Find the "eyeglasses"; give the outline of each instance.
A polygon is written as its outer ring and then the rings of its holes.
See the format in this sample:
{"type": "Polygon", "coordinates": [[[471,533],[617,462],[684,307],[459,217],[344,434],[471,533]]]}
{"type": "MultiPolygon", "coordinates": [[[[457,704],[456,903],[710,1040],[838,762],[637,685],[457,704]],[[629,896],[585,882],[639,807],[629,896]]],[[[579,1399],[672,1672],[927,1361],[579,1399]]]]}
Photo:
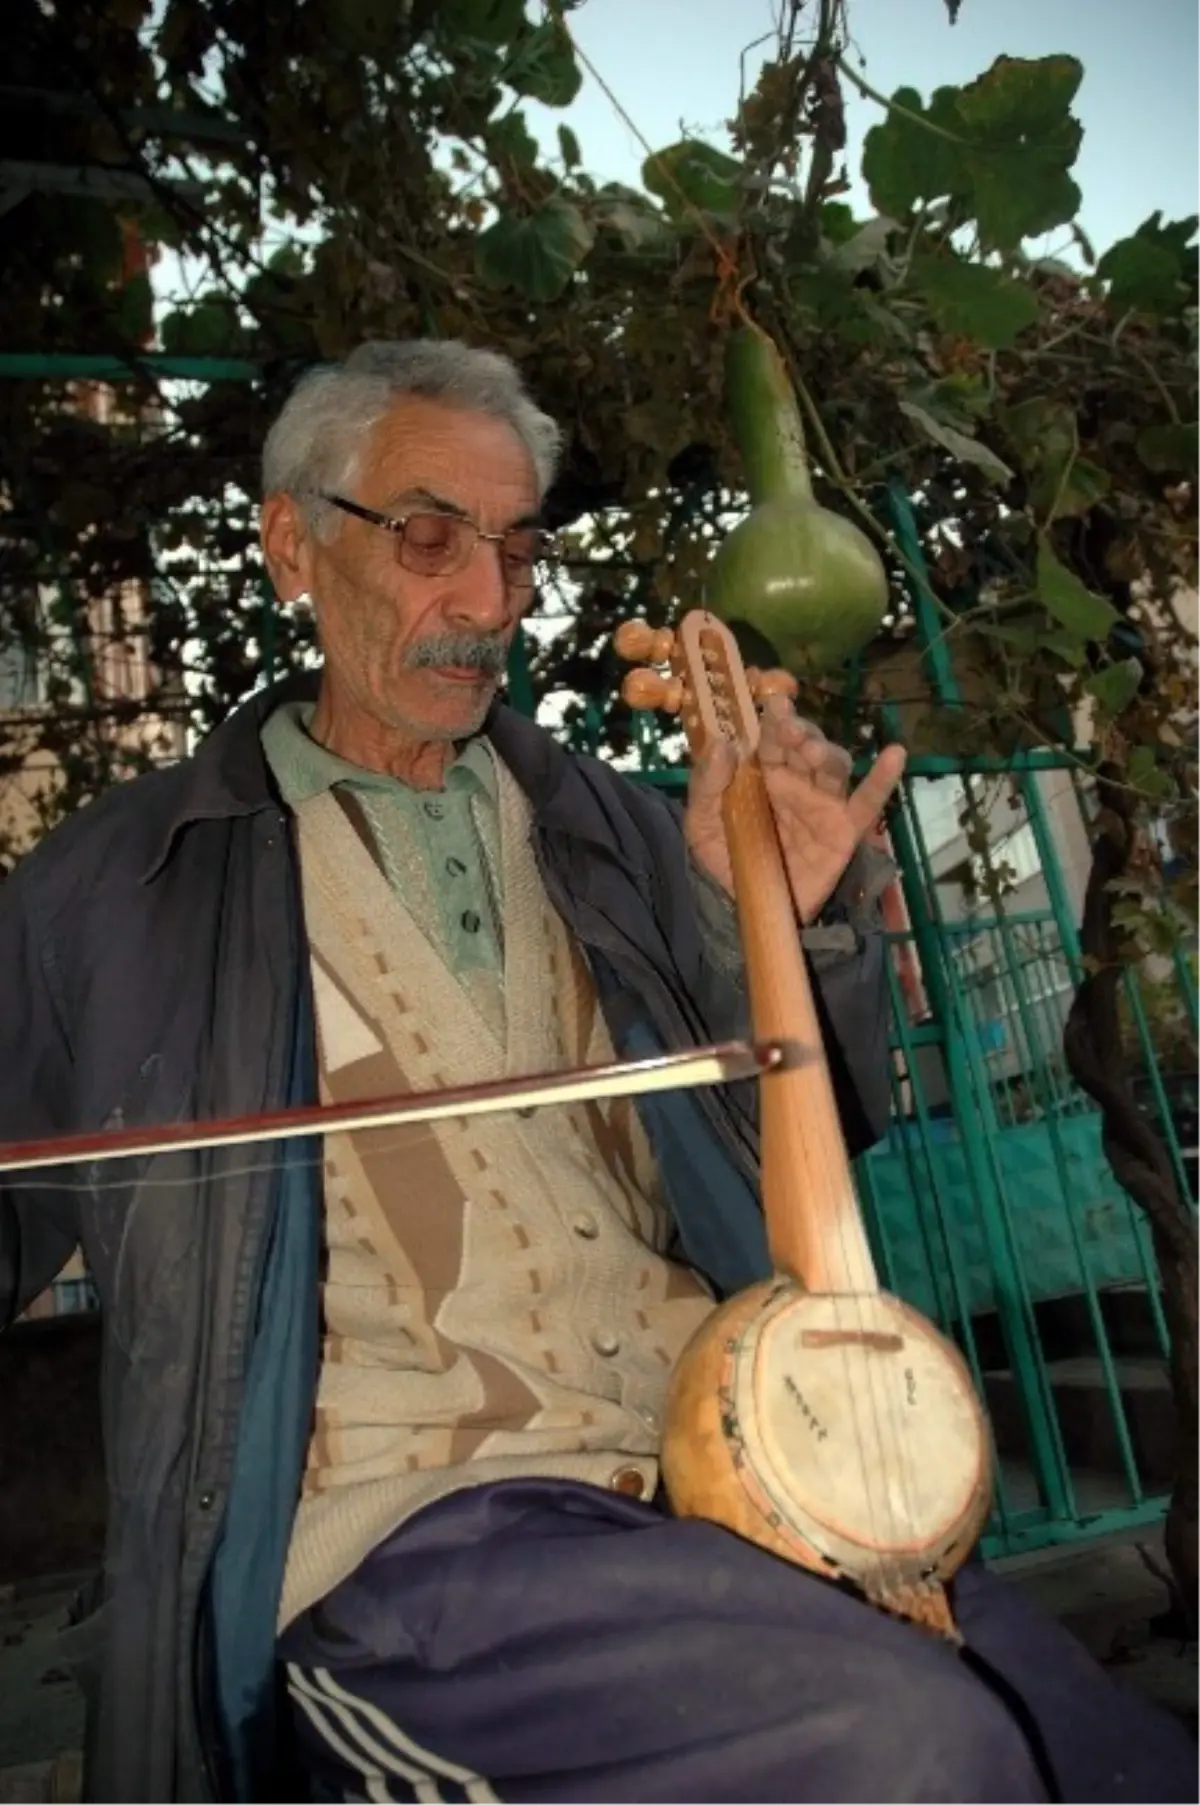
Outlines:
{"type": "Polygon", "coordinates": [[[413,574],[434,577],[455,574],[466,567],[480,540],[500,547],[500,566],[507,588],[518,591],[531,589],[539,571],[554,562],[554,539],[547,531],[533,526],[514,526],[501,533],[485,533],[471,519],[433,509],[398,516],[390,516],[328,491],[317,491],[320,499],[395,536],[399,564],[413,574]]]}

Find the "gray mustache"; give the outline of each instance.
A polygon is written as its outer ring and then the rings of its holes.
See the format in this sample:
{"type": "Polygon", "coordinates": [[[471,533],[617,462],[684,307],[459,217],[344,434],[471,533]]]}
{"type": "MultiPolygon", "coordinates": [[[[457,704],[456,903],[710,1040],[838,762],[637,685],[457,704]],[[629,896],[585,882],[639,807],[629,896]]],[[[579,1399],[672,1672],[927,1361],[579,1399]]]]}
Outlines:
{"type": "Polygon", "coordinates": [[[502,677],[507,665],[507,647],[497,639],[464,634],[447,634],[419,641],[406,655],[405,662],[410,668],[449,667],[476,669],[490,677],[502,677]]]}

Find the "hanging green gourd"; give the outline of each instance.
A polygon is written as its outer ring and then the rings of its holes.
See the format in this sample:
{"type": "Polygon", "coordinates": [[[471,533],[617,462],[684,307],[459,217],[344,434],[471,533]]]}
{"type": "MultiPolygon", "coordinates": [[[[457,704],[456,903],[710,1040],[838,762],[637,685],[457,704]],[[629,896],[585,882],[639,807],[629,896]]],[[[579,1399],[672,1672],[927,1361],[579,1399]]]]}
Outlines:
{"type": "Polygon", "coordinates": [[[814,497],[799,410],[787,369],[771,337],[760,328],[749,323],[731,332],[726,353],[726,392],[752,509],[724,540],[709,571],[706,598],[709,609],[729,625],[744,621],[770,643],[780,664],[799,673],[827,670],[862,648],[879,630],[887,607],[888,585],[882,561],[867,536],[849,521],[821,506],[814,497]]]}

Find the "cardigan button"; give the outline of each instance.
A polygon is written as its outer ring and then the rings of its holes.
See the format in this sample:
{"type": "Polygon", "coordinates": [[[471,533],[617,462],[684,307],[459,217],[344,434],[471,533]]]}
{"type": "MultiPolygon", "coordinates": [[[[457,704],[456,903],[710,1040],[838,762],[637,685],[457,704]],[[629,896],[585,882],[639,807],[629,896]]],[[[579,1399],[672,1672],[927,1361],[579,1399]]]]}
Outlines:
{"type": "Polygon", "coordinates": [[[609,1488],[630,1498],[639,1499],[645,1496],[647,1487],[644,1475],[635,1467],[622,1467],[613,1472],[609,1481],[609,1488]]]}
{"type": "Polygon", "coordinates": [[[621,1343],[617,1335],[608,1329],[596,1329],[591,1336],[591,1343],[596,1353],[605,1358],[611,1358],[620,1352],[621,1343]]]}

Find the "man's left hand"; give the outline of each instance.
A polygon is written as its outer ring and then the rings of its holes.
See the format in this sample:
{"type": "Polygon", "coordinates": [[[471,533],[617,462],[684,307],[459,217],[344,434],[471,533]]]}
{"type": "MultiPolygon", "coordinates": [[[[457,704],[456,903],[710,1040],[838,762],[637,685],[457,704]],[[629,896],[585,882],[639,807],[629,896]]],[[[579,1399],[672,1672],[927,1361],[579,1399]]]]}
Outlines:
{"type": "MultiPolygon", "coordinates": [[[[855,790],[848,788],[853,764],[849,753],[828,741],[815,725],[799,718],[787,696],[772,695],[762,709],[759,757],[775,819],[797,915],[804,924],[812,922],[830,897],[862,841],[878,823],[903,773],[906,755],[902,746],[885,747],[855,790]]],[[[692,772],[684,821],[685,836],[695,861],[732,895],[733,877],[722,813],[722,796],[736,768],[736,755],[727,743],[719,740],[692,772]]]]}

